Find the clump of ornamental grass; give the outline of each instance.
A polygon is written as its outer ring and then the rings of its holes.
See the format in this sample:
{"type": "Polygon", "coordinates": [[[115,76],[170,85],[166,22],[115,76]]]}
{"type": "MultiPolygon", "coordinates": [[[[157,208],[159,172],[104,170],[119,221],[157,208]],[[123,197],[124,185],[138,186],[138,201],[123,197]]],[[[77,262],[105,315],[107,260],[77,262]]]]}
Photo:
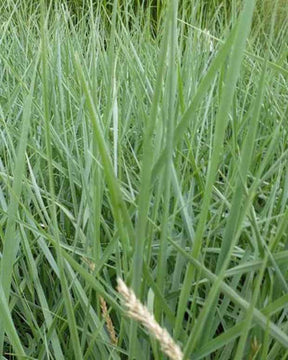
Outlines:
{"type": "MultiPolygon", "coordinates": [[[[287,174],[288,143],[287,120],[288,86],[286,28],[269,4],[265,8],[260,1],[244,0],[234,16],[217,8],[216,0],[148,1],[144,4],[160,3],[166,15],[166,5],[173,5],[167,19],[161,15],[156,38],[151,36],[151,23],[142,21],[150,12],[139,9],[136,17],[132,1],[86,1],[74,14],[70,0],[29,1],[5,0],[0,5],[0,328],[0,354],[13,359],[138,359],[161,358],[160,349],[172,358],[181,359],[182,354],[177,343],[183,346],[182,351],[186,359],[285,359],[288,353],[287,318],[288,279],[287,270],[288,179],[287,174]],[[123,309],[115,297],[114,281],[120,275],[134,284],[135,294],[120,282],[124,303],[131,317],[146,327],[135,332],[136,323],[123,316],[123,309]],[[139,302],[140,284],[147,290],[147,308],[139,302]],[[267,33],[263,21],[259,27],[254,24],[264,16],[271,25],[267,33]],[[169,333],[158,324],[169,324],[169,333]],[[153,302],[153,315],[147,312],[153,302]]],[[[278,0],[279,5],[285,12],[286,1],[278,0]]]]}

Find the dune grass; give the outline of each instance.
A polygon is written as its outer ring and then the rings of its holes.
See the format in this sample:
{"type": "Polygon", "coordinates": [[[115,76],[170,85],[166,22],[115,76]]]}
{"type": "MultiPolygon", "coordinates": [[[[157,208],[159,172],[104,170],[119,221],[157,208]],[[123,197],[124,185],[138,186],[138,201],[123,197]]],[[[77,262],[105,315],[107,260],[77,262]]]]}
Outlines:
{"type": "Polygon", "coordinates": [[[288,10],[283,1],[267,6],[266,16],[258,1],[246,0],[241,8],[236,0],[219,7],[217,1],[204,6],[204,1],[152,1],[142,5],[136,2],[85,2],[85,6],[72,1],[30,2],[7,0],[0,5],[0,253],[0,355],[5,359],[165,359],[161,346],[147,330],[128,316],[117,292],[117,279],[123,279],[162,327],[166,329],[182,351],[185,359],[286,359],[288,355],[288,319],[287,226],[288,222],[287,113],[288,96],[287,37],[288,24],[283,16],[288,10]]]}

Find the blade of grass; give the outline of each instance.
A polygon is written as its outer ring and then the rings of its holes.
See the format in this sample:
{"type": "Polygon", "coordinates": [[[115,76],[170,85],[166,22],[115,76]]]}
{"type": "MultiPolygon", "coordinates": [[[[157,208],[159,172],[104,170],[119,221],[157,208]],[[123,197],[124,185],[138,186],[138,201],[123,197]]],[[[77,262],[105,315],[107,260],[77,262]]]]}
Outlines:
{"type": "MultiPolygon", "coordinates": [[[[39,54],[38,54],[35,65],[30,88],[29,93],[25,98],[22,118],[23,122],[21,132],[21,136],[17,151],[17,156],[15,160],[15,166],[13,174],[13,183],[10,196],[10,201],[8,206],[7,219],[7,223],[5,233],[2,260],[1,258],[0,280],[4,293],[4,298],[5,296],[8,302],[11,284],[13,268],[19,247],[19,239],[16,235],[16,222],[20,196],[21,196],[22,186],[22,180],[25,169],[25,153],[27,145],[31,116],[32,101],[33,97],[37,66],[38,68],[39,54]]],[[[4,332],[0,322],[0,354],[3,350],[4,332]]]]}
{"type": "Polygon", "coordinates": [[[15,354],[17,354],[17,357],[22,358],[26,358],[26,355],[18,335],[11,316],[7,300],[5,296],[5,292],[3,288],[1,282],[0,285],[0,302],[1,324],[1,328],[7,333],[12,346],[13,346],[15,350],[15,354]]]}
{"type": "MultiPolygon", "coordinates": [[[[234,43],[228,64],[221,100],[215,122],[215,130],[213,142],[213,150],[210,161],[204,195],[198,224],[196,230],[192,253],[193,256],[198,257],[200,252],[211,199],[213,186],[216,176],[220,159],[223,149],[223,144],[230,108],[231,107],[236,86],[239,75],[246,42],[250,29],[254,7],[254,1],[246,1],[244,8],[240,16],[234,43]]],[[[174,336],[177,338],[179,337],[184,314],[190,291],[190,285],[194,276],[194,268],[190,265],[187,269],[179,300],[174,336]]],[[[185,355],[190,352],[190,345],[186,345],[186,350],[185,355]]],[[[194,338],[192,349],[197,338],[194,338]]],[[[196,332],[200,335],[200,331],[196,332]]]]}
{"type": "MultiPolygon", "coordinates": [[[[144,130],[143,154],[141,174],[140,186],[137,204],[138,204],[138,210],[135,233],[136,231],[136,240],[133,261],[132,287],[136,295],[140,298],[140,293],[143,269],[143,256],[146,240],[146,231],[150,199],[150,195],[151,179],[153,163],[153,134],[157,121],[158,109],[161,97],[162,81],[164,74],[168,43],[168,32],[167,30],[163,39],[159,59],[159,65],[152,103],[149,117],[149,121],[144,130]]],[[[135,346],[136,342],[135,340],[137,333],[137,325],[135,322],[131,322],[130,334],[131,342],[129,350],[129,357],[132,359],[137,358],[137,350],[135,346]]]]}
{"type": "MultiPolygon", "coordinates": [[[[175,63],[177,50],[177,19],[178,1],[174,0],[171,3],[168,15],[170,17],[169,21],[170,25],[168,29],[169,33],[169,48],[167,56],[169,65],[168,64],[167,84],[168,90],[166,106],[167,110],[167,115],[168,117],[164,126],[166,134],[166,144],[168,144],[166,154],[165,169],[163,175],[163,182],[164,194],[163,205],[164,209],[161,224],[161,228],[160,247],[158,255],[157,268],[157,283],[159,290],[163,293],[165,293],[165,278],[167,273],[168,245],[167,239],[169,232],[169,218],[171,190],[172,156],[173,158],[173,138],[175,123],[175,107],[176,85],[177,68],[175,63]]],[[[155,306],[155,316],[156,320],[160,321],[162,313],[162,307],[160,301],[159,303],[156,297],[155,306]]]]}
{"type": "Polygon", "coordinates": [[[43,0],[41,2],[41,52],[42,68],[43,90],[44,122],[45,120],[45,136],[47,157],[50,195],[51,195],[51,217],[53,229],[53,234],[56,240],[57,263],[59,270],[60,280],[65,306],[67,313],[69,329],[71,333],[72,341],[75,357],[80,360],[82,359],[82,353],[79,338],[71,295],[69,291],[68,285],[64,270],[64,264],[62,252],[60,245],[60,241],[57,216],[55,191],[53,168],[52,161],[52,145],[50,130],[50,123],[51,119],[50,115],[49,92],[48,49],[49,44],[48,41],[48,27],[47,25],[49,16],[49,12],[46,13],[46,6],[43,0]]]}

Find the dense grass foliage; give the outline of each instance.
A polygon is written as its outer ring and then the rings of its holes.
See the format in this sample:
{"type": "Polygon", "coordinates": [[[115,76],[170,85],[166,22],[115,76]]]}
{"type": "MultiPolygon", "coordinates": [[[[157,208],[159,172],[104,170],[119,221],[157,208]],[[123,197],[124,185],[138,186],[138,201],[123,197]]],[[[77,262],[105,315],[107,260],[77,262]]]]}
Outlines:
{"type": "Polygon", "coordinates": [[[288,178],[287,89],[288,83],[286,1],[260,3],[252,0],[239,1],[147,1],[81,2],[73,1],[38,2],[8,0],[1,3],[0,25],[0,353],[4,359],[164,359],[161,347],[144,328],[128,318],[116,289],[117,277],[123,279],[183,350],[185,359],[286,359],[288,355],[288,275],[287,270],[288,178]]]}

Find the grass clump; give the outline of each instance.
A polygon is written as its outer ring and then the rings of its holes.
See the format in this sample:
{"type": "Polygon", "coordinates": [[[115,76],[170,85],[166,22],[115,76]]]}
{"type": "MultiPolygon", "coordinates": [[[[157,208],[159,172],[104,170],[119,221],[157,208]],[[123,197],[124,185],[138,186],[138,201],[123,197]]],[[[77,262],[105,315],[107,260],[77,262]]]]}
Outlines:
{"type": "MultiPolygon", "coordinates": [[[[116,290],[118,277],[133,289],[133,296],[155,322],[159,335],[163,330],[185,359],[285,359],[288,353],[287,318],[287,191],[287,46],[286,41],[287,23],[280,20],[276,5],[265,15],[272,14],[269,25],[261,18],[258,1],[246,0],[240,9],[235,0],[224,10],[215,3],[208,7],[201,1],[135,3],[114,1],[101,4],[91,1],[79,6],[68,1],[16,3],[11,0],[1,4],[0,21],[0,131],[1,137],[0,160],[0,353],[4,359],[164,359],[163,346],[146,329],[126,317],[116,290]]],[[[286,5],[279,0],[277,4],[283,9],[286,5]]]]}

